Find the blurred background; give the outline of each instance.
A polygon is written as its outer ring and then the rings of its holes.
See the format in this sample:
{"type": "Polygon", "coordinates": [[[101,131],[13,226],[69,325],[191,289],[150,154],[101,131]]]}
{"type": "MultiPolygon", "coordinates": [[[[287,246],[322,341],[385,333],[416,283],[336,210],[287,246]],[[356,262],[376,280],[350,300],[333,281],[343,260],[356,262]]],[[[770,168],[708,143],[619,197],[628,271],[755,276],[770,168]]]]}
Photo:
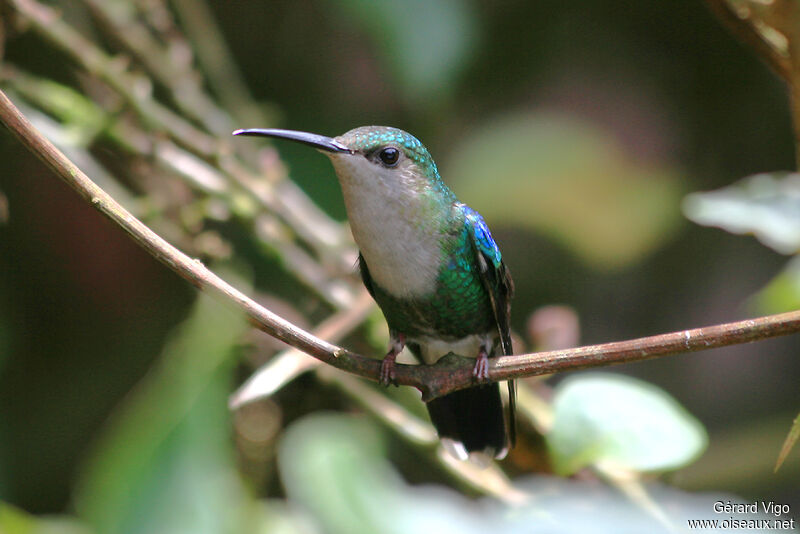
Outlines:
{"type": "MultiPolygon", "coordinates": [[[[521,351],[543,346],[531,314],[545,305],[565,305],[552,319],[570,344],[601,343],[720,323],[797,307],[800,291],[787,282],[790,258],[750,237],[696,225],[680,209],[687,193],[723,188],[751,174],[794,169],[792,130],[785,84],[724,29],[702,2],[463,2],[454,0],[262,2],[110,1],[51,2],[2,1],[2,88],[83,170],[160,234],[230,279],[270,308],[307,329],[357,308],[365,311],[338,334],[343,345],[368,354],[383,354],[387,335],[380,315],[361,301],[342,199],[328,160],[304,147],[227,137],[235,127],[279,127],[336,135],[365,124],[391,125],[410,131],[428,146],[451,189],[486,218],[517,283],[512,318],[521,351]]],[[[19,522],[58,513],[59,528],[103,532],[178,532],[192,513],[196,532],[236,532],[243,520],[270,532],[371,531],[314,505],[330,497],[341,507],[353,505],[342,488],[367,487],[399,508],[418,506],[433,520],[458,516],[470,527],[469,500],[490,494],[507,504],[521,487],[495,491],[436,457],[435,445],[381,420],[380,390],[321,369],[286,379],[270,397],[229,412],[228,396],[259,366],[286,347],[246,327],[244,320],[204,299],[75,195],[4,130],[0,131],[0,498],[19,522]]],[[[610,369],[662,388],[706,428],[709,446],[693,463],[659,478],[682,496],[709,491],[738,495],[742,501],[772,500],[800,510],[799,463],[796,450],[776,474],[772,468],[798,409],[798,337],[790,337],[610,369]]],[[[534,416],[523,427],[520,447],[501,465],[510,479],[554,472],[534,416]]],[[[413,392],[392,390],[388,399],[425,420],[413,392]]],[[[563,376],[530,385],[546,402],[563,376]]],[[[389,531],[374,517],[372,531],[389,531]]]]}

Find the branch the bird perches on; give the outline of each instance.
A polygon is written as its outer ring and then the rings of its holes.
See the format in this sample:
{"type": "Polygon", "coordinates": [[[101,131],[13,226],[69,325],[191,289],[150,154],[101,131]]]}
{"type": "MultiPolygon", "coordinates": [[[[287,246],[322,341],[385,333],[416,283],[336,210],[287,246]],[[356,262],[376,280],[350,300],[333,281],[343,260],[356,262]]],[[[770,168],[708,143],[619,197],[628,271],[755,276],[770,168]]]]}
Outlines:
{"type": "MultiPolygon", "coordinates": [[[[254,326],[274,337],[334,367],[375,381],[379,381],[381,361],[361,355],[322,340],[268,310],[217,276],[198,260],[189,257],[170,244],[137,219],[94,183],[73,163],[35,128],[4,93],[0,90],[0,119],[13,134],[57,175],[82,197],[127,233],[150,254],[199,289],[211,293],[222,302],[240,310],[247,315],[254,326]]],[[[557,372],[618,364],[751,342],[800,332],[800,310],[786,313],[623,341],[560,350],[493,358],[489,366],[489,380],[495,381],[550,374],[557,372]]],[[[473,360],[452,355],[444,358],[435,365],[396,365],[396,384],[414,386],[422,392],[424,401],[473,385],[473,360]]]]}

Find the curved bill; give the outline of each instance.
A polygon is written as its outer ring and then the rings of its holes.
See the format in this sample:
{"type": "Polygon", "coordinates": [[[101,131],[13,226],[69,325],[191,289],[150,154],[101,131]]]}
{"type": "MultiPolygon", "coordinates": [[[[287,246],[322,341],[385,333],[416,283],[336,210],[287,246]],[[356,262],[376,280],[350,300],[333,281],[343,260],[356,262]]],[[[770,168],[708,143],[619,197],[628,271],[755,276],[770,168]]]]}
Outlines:
{"type": "Polygon", "coordinates": [[[240,129],[233,132],[233,135],[256,136],[270,137],[290,140],[302,143],[318,149],[330,152],[343,153],[348,153],[352,154],[354,151],[340,143],[329,137],[305,132],[279,129],[240,129]]]}

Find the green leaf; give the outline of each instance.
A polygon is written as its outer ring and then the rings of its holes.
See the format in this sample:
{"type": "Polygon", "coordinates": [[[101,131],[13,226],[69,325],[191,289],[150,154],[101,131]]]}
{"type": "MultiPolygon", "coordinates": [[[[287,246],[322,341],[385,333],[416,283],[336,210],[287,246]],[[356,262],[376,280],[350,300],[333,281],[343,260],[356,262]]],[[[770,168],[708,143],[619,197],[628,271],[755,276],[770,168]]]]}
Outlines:
{"type": "MultiPolygon", "coordinates": [[[[506,533],[579,534],[671,534],[693,532],[686,529],[689,520],[720,520],[734,518],[738,521],[761,519],[775,519],[775,515],[746,513],[714,513],[714,503],[730,501],[739,503],[752,502],[730,494],[688,493],[657,483],[649,483],[642,489],[666,516],[667,524],[658,520],[640,504],[625,497],[617,490],[593,481],[583,482],[578,480],[539,476],[533,477],[527,476],[515,481],[518,488],[531,494],[534,498],[522,506],[510,508],[503,519],[498,518],[490,532],[494,534],[506,533]]],[[[697,529],[701,532],[747,532],[742,525],[742,531],[723,528],[716,530],[697,529]]],[[[777,528],[758,532],[778,532],[777,528]]],[[[782,520],[789,520],[788,516],[781,516],[782,520]]]]}
{"type": "Polygon", "coordinates": [[[232,369],[231,355],[246,327],[245,318],[221,307],[206,296],[200,296],[190,317],[165,349],[162,360],[129,396],[114,416],[89,463],[76,493],[76,503],[79,514],[100,533],[190,532],[194,534],[244,531],[249,502],[235,470],[230,443],[229,416],[226,403],[232,369]]]}
{"type": "Polygon", "coordinates": [[[775,471],[777,472],[788,456],[792,449],[800,438],[800,413],[795,419],[782,447],[776,462],[775,471]]]}
{"type": "Polygon", "coordinates": [[[800,309],[800,256],[794,256],[781,272],[776,276],[763,288],[749,299],[748,306],[753,309],[756,314],[768,314],[781,313],[800,309]]]}
{"type": "Polygon", "coordinates": [[[45,78],[39,78],[21,71],[16,71],[13,78],[13,83],[20,88],[29,99],[59,121],[65,126],[65,141],[69,140],[70,146],[85,146],[90,143],[100,130],[105,126],[106,118],[102,110],[93,102],[82,94],[69,87],[45,78]]]}
{"type": "Polygon", "coordinates": [[[385,458],[386,447],[375,425],[368,420],[337,414],[313,414],[288,427],[279,449],[279,467],[289,499],[309,512],[319,523],[323,532],[335,534],[366,533],[457,532],[461,534],[484,533],[492,529],[492,518],[479,513],[471,501],[454,491],[431,487],[412,487],[404,482],[385,458]]]}
{"type": "Polygon", "coordinates": [[[705,449],[707,437],[702,425],[664,391],[648,383],[620,375],[604,374],[588,374],[568,379],[557,386],[553,402],[554,424],[546,439],[555,471],[566,476],[594,463],[605,462],[635,471],[660,471],[676,469],[693,461],[705,449]]]}
{"type": "Polygon", "coordinates": [[[53,517],[43,518],[30,515],[10,505],[0,502],[0,531],[4,534],[89,534],[90,532],[86,527],[73,518],[59,517],[53,517]]]}
{"type": "MultiPolygon", "coordinates": [[[[666,534],[684,529],[687,519],[714,519],[713,502],[732,499],[730,495],[690,494],[658,484],[643,486],[640,491],[664,509],[674,528],[667,527],[647,509],[607,485],[547,476],[523,476],[514,480],[515,496],[512,503],[494,498],[469,498],[450,488],[428,484],[410,485],[403,480],[386,458],[386,446],[376,426],[370,420],[347,415],[321,413],[303,418],[289,426],[279,447],[279,467],[291,510],[303,510],[316,527],[316,532],[335,534],[365,533],[512,534],[523,532],[552,534],[641,532],[666,534]]],[[[753,515],[728,514],[725,518],[754,519],[753,515]]]]}
{"type": "Polygon", "coordinates": [[[689,194],[684,201],[683,208],[687,217],[698,224],[719,227],[734,234],[752,234],[763,244],[782,254],[794,254],[800,252],[800,174],[784,172],[760,174],[740,180],[732,185],[715,191],[689,194]]]}
{"type": "Polygon", "coordinates": [[[505,225],[527,228],[553,239],[594,267],[609,269],[620,268],[639,260],[662,244],[673,233],[680,221],[679,202],[681,187],[676,170],[639,162],[616,141],[611,133],[593,124],[570,116],[555,114],[518,114],[496,119],[463,142],[452,156],[444,174],[453,185],[459,197],[481,213],[492,226],[505,225]]]}
{"type": "Polygon", "coordinates": [[[457,0],[406,0],[402,2],[391,0],[341,0],[340,3],[373,39],[401,90],[406,97],[422,105],[447,95],[465,65],[471,51],[474,47],[477,24],[475,14],[468,3],[457,0]]]}

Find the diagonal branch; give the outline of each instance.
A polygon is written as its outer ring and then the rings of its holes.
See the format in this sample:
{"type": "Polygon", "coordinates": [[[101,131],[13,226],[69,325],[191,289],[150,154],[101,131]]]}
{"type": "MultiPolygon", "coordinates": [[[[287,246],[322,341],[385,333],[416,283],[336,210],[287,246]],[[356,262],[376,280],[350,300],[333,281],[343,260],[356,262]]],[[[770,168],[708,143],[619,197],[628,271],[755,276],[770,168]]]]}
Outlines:
{"type": "MultiPolygon", "coordinates": [[[[221,301],[244,312],[257,328],[322,361],[345,371],[377,381],[380,373],[380,361],[357,354],[319,339],[261,306],[214,274],[199,261],[188,257],[156,234],[127,211],[95,184],[32,125],[0,90],[0,121],[30,150],[75,191],[126,232],[150,254],[201,290],[210,292],[221,301]]],[[[491,360],[489,378],[494,381],[548,374],[555,372],[639,361],[674,354],[692,352],[760,340],[800,332],[800,311],[793,312],[626,341],[530,354],[501,357],[491,360]]],[[[473,361],[451,354],[432,366],[396,365],[397,383],[417,387],[426,400],[472,385],[473,361]]]]}
{"type": "Polygon", "coordinates": [[[709,8],[734,36],[754,49],[759,57],[782,79],[788,83],[792,84],[792,67],[788,57],[783,55],[757,31],[752,19],[747,17],[742,18],[727,0],[705,0],[709,8]]]}
{"type": "MultiPolygon", "coordinates": [[[[140,90],[149,83],[125,66],[121,58],[114,58],[84,36],[64,20],[56,10],[35,0],[11,0],[1,3],[14,9],[25,22],[57,49],[67,54],[83,71],[107,85],[126,102],[145,126],[165,133],[175,144],[205,161],[216,162],[223,176],[272,216],[276,215],[291,227],[290,234],[298,234],[326,261],[345,239],[345,232],[341,225],[332,220],[315,204],[309,201],[293,181],[280,179],[274,182],[263,180],[257,184],[256,176],[217,138],[205,133],[183,117],[154,99],[151,92],[140,90]],[[299,206],[302,210],[292,209],[299,206]]],[[[342,261],[341,254],[335,254],[340,268],[349,269],[353,262],[342,261]]],[[[222,111],[216,108],[205,111],[208,115],[222,111]]]]}

